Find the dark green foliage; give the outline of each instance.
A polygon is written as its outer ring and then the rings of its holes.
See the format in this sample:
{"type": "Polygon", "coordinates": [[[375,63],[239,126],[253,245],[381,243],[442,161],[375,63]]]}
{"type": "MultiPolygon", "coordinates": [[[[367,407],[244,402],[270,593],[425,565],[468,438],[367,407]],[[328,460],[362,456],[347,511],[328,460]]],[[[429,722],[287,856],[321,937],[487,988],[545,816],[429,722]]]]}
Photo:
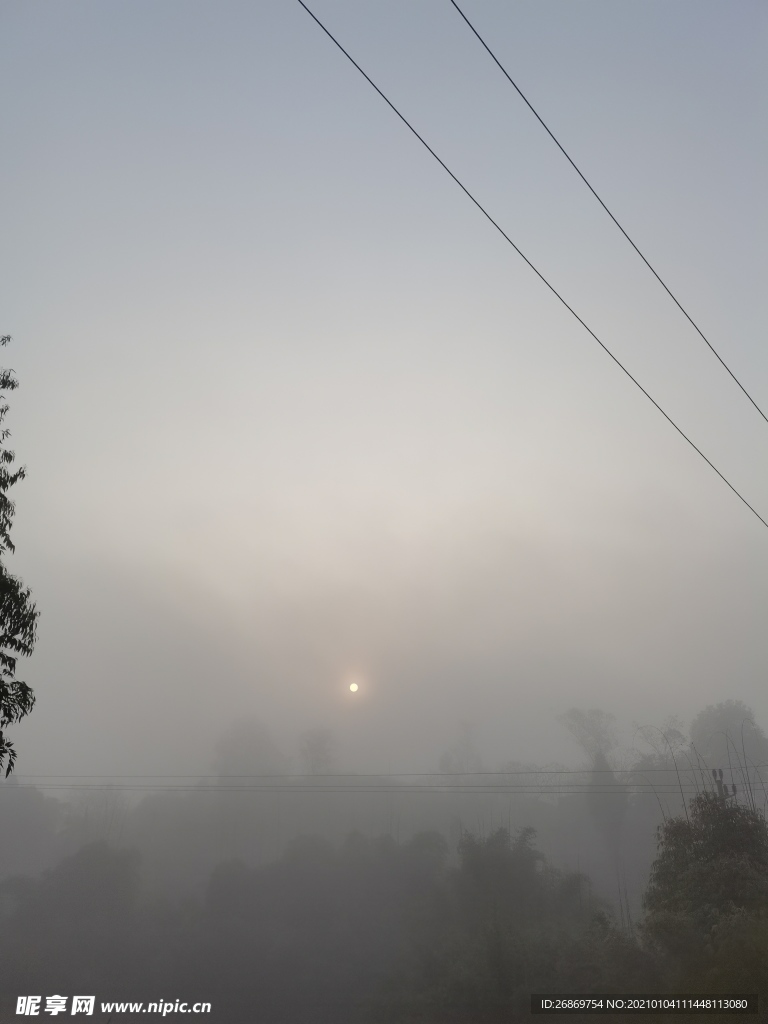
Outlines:
{"type": "Polygon", "coordinates": [[[690,729],[690,738],[692,746],[698,753],[705,764],[730,768],[740,783],[745,777],[745,770],[752,766],[768,763],[768,739],[756,722],[753,710],[741,701],[732,699],[705,708],[693,719],[690,729]]]}
{"type": "MultiPolygon", "coordinates": [[[[9,725],[18,722],[31,711],[34,704],[34,694],[27,684],[15,678],[17,657],[31,655],[35,642],[38,613],[31,599],[31,593],[18,578],[12,575],[0,559],[0,771],[6,763],[6,777],[12,772],[16,758],[16,751],[3,730],[9,725]]],[[[0,556],[15,551],[10,536],[15,507],[8,494],[10,488],[26,475],[23,467],[12,470],[15,454],[4,446],[10,432],[5,428],[0,428],[0,556]]],[[[9,408],[4,399],[4,392],[14,390],[18,385],[11,370],[0,368],[0,425],[4,420],[9,408]]],[[[10,342],[10,336],[2,336],[0,345],[4,346],[10,342]]]]}
{"type": "Polygon", "coordinates": [[[257,868],[234,862],[219,865],[210,877],[202,903],[189,899],[143,899],[138,888],[138,856],[100,843],[88,845],[37,880],[15,878],[0,884],[0,998],[24,991],[94,991],[106,997],[149,1000],[170,992],[192,1000],[211,1000],[219,1021],[269,1020],[272,1024],[397,1022],[504,1021],[527,1018],[530,991],[653,989],[645,957],[631,939],[617,931],[581,876],[554,871],[535,848],[533,830],[523,829],[514,836],[502,829],[485,838],[464,834],[457,864],[450,865],[448,844],[439,833],[422,833],[401,846],[388,837],[372,840],[353,832],[339,848],[315,837],[298,840],[276,861],[257,868]]]}
{"type": "Polygon", "coordinates": [[[672,818],[658,829],[659,851],[645,898],[647,917],[644,929],[647,940],[663,960],[670,985],[692,989],[698,986],[711,991],[768,990],[768,824],[758,812],[706,792],[690,801],[688,818],[672,818]]]}
{"type": "Polygon", "coordinates": [[[399,847],[389,836],[374,841],[353,832],[339,850],[316,837],[295,841],[278,862],[255,869],[234,863],[216,868],[207,889],[204,917],[204,939],[194,955],[194,977],[205,980],[204,989],[236,1019],[243,1019],[253,1005],[268,1020],[360,1020],[361,1011],[391,973],[404,937],[416,921],[433,920],[436,890],[445,871],[447,851],[444,839],[435,833],[424,834],[399,847]]]}
{"type": "Polygon", "coordinates": [[[534,845],[535,830],[525,827],[513,837],[502,827],[484,839],[466,833],[459,846],[459,866],[445,876],[435,895],[435,912],[414,923],[405,938],[406,944],[378,1013],[380,1020],[490,1022],[528,1018],[531,991],[616,991],[626,987],[628,978],[639,988],[650,986],[655,978],[650,960],[632,939],[614,928],[601,901],[592,898],[585,878],[552,869],[534,845]]]}
{"type": "MultiPolygon", "coordinates": [[[[453,851],[439,832],[424,832],[399,845],[389,835],[373,840],[356,831],[337,843],[315,837],[299,838],[256,867],[269,828],[258,829],[256,805],[220,793],[204,817],[197,796],[152,795],[127,817],[153,835],[167,848],[173,876],[160,874],[150,854],[144,858],[144,894],[137,886],[137,857],[101,844],[86,846],[37,880],[16,878],[0,884],[0,1017],[16,992],[50,989],[93,991],[118,998],[153,999],[166,992],[214,1003],[217,1020],[239,1022],[257,1017],[278,1024],[465,1024],[492,1024],[529,1019],[529,993],[768,992],[768,829],[741,786],[735,796],[719,773],[697,772],[696,780],[713,791],[695,798],[658,830],[658,853],[645,897],[646,919],[637,926],[622,912],[620,928],[586,876],[553,868],[537,847],[534,828],[498,829],[484,836],[464,832],[453,851]],[[250,839],[237,844],[245,863],[200,852],[204,832],[223,832],[250,815],[250,839]],[[197,897],[193,881],[175,886],[190,852],[200,858],[198,878],[207,880],[197,897]]],[[[637,809],[658,807],[649,794],[637,794],[614,774],[600,745],[589,754],[593,768],[587,792],[553,804],[576,863],[586,833],[603,850],[631,851],[640,832],[637,809]]],[[[242,773],[245,757],[279,762],[280,754],[263,729],[251,725],[235,734],[234,753],[222,747],[220,769],[228,777],[242,773]]],[[[650,768],[658,767],[673,795],[677,774],[665,733],[650,768]]],[[[54,828],[38,799],[32,829],[54,828]]],[[[30,792],[10,782],[6,792],[32,809],[30,792]]],[[[590,716],[579,723],[599,726],[584,735],[605,739],[604,720],[590,716]]],[[[643,864],[650,867],[655,823],[646,816],[649,853],[643,864]]],[[[594,882],[610,899],[612,887],[592,868],[594,882]]]]}
{"type": "Polygon", "coordinates": [[[94,843],[65,859],[39,879],[12,878],[0,883],[0,960],[4,985],[14,991],[88,991],[98,984],[105,987],[125,979],[125,965],[129,963],[138,974],[141,968],[141,946],[136,935],[135,903],[137,894],[139,857],[130,851],[117,851],[102,843],[94,843]]]}
{"type": "Polygon", "coordinates": [[[625,830],[629,799],[627,786],[620,783],[613,772],[605,755],[601,750],[597,750],[593,758],[593,768],[590,779],[590,785],[586,795],[586,802],[591,817],[614,862],[619,863],[625,830]]]}

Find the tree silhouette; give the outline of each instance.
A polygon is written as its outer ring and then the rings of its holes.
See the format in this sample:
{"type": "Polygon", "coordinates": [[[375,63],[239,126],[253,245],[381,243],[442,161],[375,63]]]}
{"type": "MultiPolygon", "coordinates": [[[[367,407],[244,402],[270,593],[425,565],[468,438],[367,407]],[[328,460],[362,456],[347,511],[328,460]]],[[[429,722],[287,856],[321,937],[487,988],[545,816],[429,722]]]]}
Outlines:
{"type": "Polygon", "coordinates": [[[662,955],[670,984],[737,991],[763,991],[768,983],[768,826],[762,815],[723,793],[703,792],[690,802],[688,816],[669,819],[658,830],[659,851],[644,900],[647,915],[644,930],[648,942],[662,955]]]}
{"type": "Polygon", "coordinates": [[[336,762],[336,742],[334,736],[329,730],[321,728],[314,728],[305,732],[300,738],[300,754],[302,771],[311,775],[319,775],[333,772],[336,762]]]}
{"type": "Polygon", "coordinates": [[[753,710],[741,701],[730,699],[715,705],[708,706],[697,715],[691,724],[690,733],[691,742],[705,763],[711,766],[721,766],[737,773],[736,778],[741,782],[745,772],[750,776],[754,776],[753,767],[768,764],[768,738],[756,722],[753,710]]]}
{"type": "MultiPolygon", "coordinates": [[[[15,678],[17,657],[31,655],[35,643],[38,612],[31,598],[31,593],[18,578],[11,574],[2,562],[2,556],[15,550],[9,535],[16,506],[8,495],[9,489],[26,475],[24,467],[11,469],[16,455],[4,445],[10,433],[6,428],[0,428],[0,772],[6,762],[6,778],[13,769],[16,759],[16,751],[4,732],[7,726],[18,722],[31,711],[35,700],[32,689],[24,682],[15,678]]],[[[16,389],[18,385],[12,370],[0,368],[0,425],[8,412],[4,392],[16,389]]],[[[5,346],[11,341],[10,336],[2,336],[0,345],[5,346]]]]}
{"type": "Polygon", "coordinates": [[[598,709],[585,710],[572,708],[567,713],[557,716],[557,720],[568,730],[593,763],[599,753],[606,757],[617,747],[615,716],[598,709]]]}

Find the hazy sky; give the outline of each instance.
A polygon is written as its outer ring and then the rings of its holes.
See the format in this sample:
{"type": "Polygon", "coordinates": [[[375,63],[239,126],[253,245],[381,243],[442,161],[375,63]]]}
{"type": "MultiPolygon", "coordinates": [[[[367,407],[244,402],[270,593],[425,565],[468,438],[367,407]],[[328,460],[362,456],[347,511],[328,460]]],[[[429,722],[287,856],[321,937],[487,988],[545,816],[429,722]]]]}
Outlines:
{"type": "MultiPolygon", "coordinates": [[[[15,341],[2,355],[21,379],[8,422],[29,479],[18,487],[14,569],[31,585],[42,612],[38,650],[23,672],[39,694],[36,711],[15,733],[22,772],[208,771],[215,739],[234,719],[258,716],[286,743],[314,724],[335,730],[349,763],[396,769],[433,767],[460,719],[470,720],[486,759],[547,759],[569,742],[552,717],[570,706],[602,706],[626,721],[659,721],[731,697],[747,701],[766,725],[768,532],[686,445],[542,285],[293,0],[2,1],[0,11],[3,152],[0,329],[15,341]],[[364,681],[354,698],[344,688],[350,670],[364,681]]],[[[465,9],[565,146],[756,399],[768,408],[768,350],[765,330],[768,10],[762,1],[465,0],[465,9]]],[[[622,239],[446,0],[313,0],[311,6],[557,288],[736,486],[768,517],[768,429],[622,239]]]]}

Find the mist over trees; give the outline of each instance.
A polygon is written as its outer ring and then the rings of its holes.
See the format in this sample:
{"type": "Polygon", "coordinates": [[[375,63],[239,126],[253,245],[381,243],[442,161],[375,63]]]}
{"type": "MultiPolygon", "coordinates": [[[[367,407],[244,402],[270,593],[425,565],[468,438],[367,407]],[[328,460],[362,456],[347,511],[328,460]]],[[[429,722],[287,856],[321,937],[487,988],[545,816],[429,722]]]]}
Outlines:
{"type": "Polygon", "coordinates": [[[466,722],[446,744],[437,775],[413,778],[358,776],[348,768],[333,733],[320,727],[303,733],[289,752],[262,722],[243,720],[220,738],[211,754],[214,772],[177,791],[162,789],[136,797],[118,784],[62,801],[10,778],[0,790],[3,839],[0,851],[0,1015],[24,991],[94,991],[100,1000],[153,1000],[160,996],[213,1002],[215,1019],[286,1021],[503,1021],[528,1017],[530,992],[768,991],[768,831],[765,820],[765,736],[747,706],[731,700],[698,712],[688,733],[673,719],[657,727],[635,727],[632,746],[621,746],[616,720],[601,710],[571,709],[560,720],[582,753],[581,766],[505,764],[487,769],[466,722]],[[704,756],[731,752],[724,769],[704,756]]]}
{"type": "Polygon", "coordinates": [[[667,820],[659,827],[659,848],[644,901],[647,914],[643,927],[644,936],[664,967],[664,978],[671,987],[686,985],[697,990],[721,990],[725,984],[735,991],[764,991],[768,990],[768,827],[764,815],[749,801],[747,806],[737,804],[733,795],[728,796],[716,780],[712,790],[705,790],[691,799],[686,816],[667,820]]]}
{"type": "MultiPolygon", "coordinates": [[[[12,469],[16,454],[4,445],[11,433],[2,425],[9,410],[4,392],[15,390],[19,385],[11,369],[0,368],[0,772],[5,768],[6,778],[13,770],[17,755],[14,745],[7,736],[6,730],[9,725],[20,721],[32,711],[35,699],[32,689],[24,682],[16,678],[17,657],[31,655],[35,643],[38,612],[31,598],[31,591],[7,568],[4,559],[15,550],[10,534],[16,507],[8,493],[15,484],[24,479],[26,472],[24,467],[12,469]]],[[[0,346],[4,347],[12,341],[9,335],[0,337],[0,346]]]]}
{"type": "Polygon", "coordinates": [[[522,1024],[531,1020],[531,993],[760,993],[760,1022],[768,1024],[768,726],[766,615],[768,604],[768,346],[764,343],[765,197],[768,3],[319,0],[264,2],[7,0],[0,9],[3,232],[0,364],[0,1022],[75,1016],[74,994],[95,999],[93,1021],[150,1024],[154,1005],[210,1004],[209,1024],[522,1024]]]}

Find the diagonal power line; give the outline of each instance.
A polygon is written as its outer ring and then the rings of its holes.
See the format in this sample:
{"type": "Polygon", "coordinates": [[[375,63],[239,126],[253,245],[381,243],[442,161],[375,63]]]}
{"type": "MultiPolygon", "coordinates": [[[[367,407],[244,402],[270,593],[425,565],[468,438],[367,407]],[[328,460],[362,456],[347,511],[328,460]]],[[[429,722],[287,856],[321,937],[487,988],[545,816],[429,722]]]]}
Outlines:
{"type": "Polygon", "coordinates": [[[704,342],[716,358],[764,420],[768,423],[768,417],[742,384],[685,308],[603,200],[561,143],[499,60],[456,1],[450,0],[450,2],[497,66],[541,125],[608,216],[704,342]]]}
{"type": "Polygon", "coordinates": [[[299,4],[364,78],[485,217],[559,301],[589,334],[612,360],[653,405],[677,432],[698,454],[727,486],[767,529],[768,522],[747,500],[649,393],[579,315],[536,266],[532,263],[504,230],[446,164],[385,94],[375,83],[303,0],[296,0],[299,4]]]}

